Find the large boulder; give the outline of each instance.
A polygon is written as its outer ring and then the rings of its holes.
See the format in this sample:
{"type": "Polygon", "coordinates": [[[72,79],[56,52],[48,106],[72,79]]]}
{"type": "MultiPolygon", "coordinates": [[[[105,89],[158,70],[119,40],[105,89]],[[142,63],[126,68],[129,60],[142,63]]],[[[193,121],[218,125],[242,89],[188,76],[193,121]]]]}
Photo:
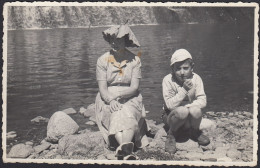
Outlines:
{"type": "Polygon", "coordinates": [[[102,136],[100,132],[92,132],[88,130],[89,131],[85,131],[83,134],[73,135],[68,135],[59,140],[58,147],[58,153],[62,155],[66,155],[70,156],[77,155],[85,156],[87,158],[94,158],[99,155],[103,153],[104,153],[104,141],[102,136]]]}
{"type": "Polygon", "coordinates": [[[61,111],[57,111],[59,112],[55,112],[51,117],[48,123],[47,130],[47,140],[54,143],[58,142],[59,139],[66,135],[71,135],[77,132],[79,128],[78,124],[69,116],[63,112],[61,111]]]}
{"type": "Polygon", "coordinates": [[[32,146],[23,144],[18,144],[13,146],[8,154],[8,157],[13,158],[27,158],[30,154],[34,152],[34,148],[33,150],[32,146]]]}

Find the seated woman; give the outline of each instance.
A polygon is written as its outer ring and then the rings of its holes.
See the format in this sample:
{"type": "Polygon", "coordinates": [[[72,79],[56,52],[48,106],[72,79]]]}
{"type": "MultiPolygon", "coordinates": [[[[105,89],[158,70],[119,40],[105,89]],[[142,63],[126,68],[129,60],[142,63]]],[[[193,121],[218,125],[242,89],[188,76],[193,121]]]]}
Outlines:
{"type": "Polygon", "coordinates": [[[116,149],[116,155],[118,159],[137,159],[132,155],[134,144],[138,149],[148,144],[145,134],[147,127],[144,119],[145,113],[142,101],[142,97],[138,89],[141,76],[141,63],[140,58],[125,48],[126,47],[138,47],[140,46],[131,29],[126,25],[112,27],[104,31],[103,34],[104,39],[111,45],[112,49],[97,59],[96,74],[99,88],[99,92],[97,95],[95,104],[96,104],[95,110],[97,122],[99,128],[107,145],[111,149],[116,149]]]}

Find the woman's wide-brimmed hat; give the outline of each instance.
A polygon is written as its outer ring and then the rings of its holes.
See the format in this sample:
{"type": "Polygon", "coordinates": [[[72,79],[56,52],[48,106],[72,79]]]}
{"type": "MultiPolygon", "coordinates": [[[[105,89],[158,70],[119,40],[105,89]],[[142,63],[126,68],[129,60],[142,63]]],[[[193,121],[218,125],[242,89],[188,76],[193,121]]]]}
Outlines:
{"type": "Polygon", "coordinates": [[[105,40],[110,43],[111,42],[111,38],[125,38],[125,46],[128,47],[140,47],[140,45],[134,34],[128,25],[124,24],[126,25],[117,25],[107,29],[104,31],[102,33],[105,40]]]}

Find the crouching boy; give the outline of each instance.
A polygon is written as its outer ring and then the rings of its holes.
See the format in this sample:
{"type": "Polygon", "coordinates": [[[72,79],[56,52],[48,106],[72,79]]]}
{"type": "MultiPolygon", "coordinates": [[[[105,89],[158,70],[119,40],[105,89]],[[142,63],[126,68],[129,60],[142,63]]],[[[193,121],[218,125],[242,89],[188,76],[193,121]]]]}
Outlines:
{"type": "Polygon", "coordinates": [[[162,83],[164,103],[164,109],[163,120],[166,126],[169,128],[168,131],[167,139],[165,143],[165,151],[171,153],[176,153],[176,134],[178,130],[182,127],[187,128],[190,132],[190,138],[198,142],[199,145],[208,145],[210,142],[209,138],[202,134],[202,133],[199,129],[202,117],[202,113],[201,109],[206,106],[206,96],[205,94],[202,80],[199,75],[193,72],[193,67],[194,65],[191,54],[185,49],[180,49],[175,51],[171,59],[171,64],[172,73],[165,76],[162,83]]]}

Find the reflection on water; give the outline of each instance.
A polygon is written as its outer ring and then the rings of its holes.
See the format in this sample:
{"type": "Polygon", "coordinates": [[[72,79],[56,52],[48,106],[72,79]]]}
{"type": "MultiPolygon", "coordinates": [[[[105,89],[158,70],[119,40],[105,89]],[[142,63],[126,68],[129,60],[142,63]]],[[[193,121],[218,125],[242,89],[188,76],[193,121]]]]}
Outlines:
{"type": "MultiPolygon", "coordinates": [[[[97,28],[93,29],[62,29],[42,30],[8,31],[8,70],[7,125],[8,131],[15,130],[24,138],[27,136],[37,136],[30,134],[32,127],[30,120],[37,116],[49,117],[56,111],[71,107],[77,110],[81,107],[93,103],[98,90],[95,75],[95,69],[97,58],[110,49],[109,45],[103,40],[101,32],[107,28],[97,28]]],[[[197,25],[177,24],[169,26],[134,26],[133,30],[142,46],[140,49],[131,49],[135,52],[142,51],[142,72],[143,78],[141,82],[141,89],[143,96],[146,109],[150,111],[147,117],[160,121],[160,111],[162,104],[161,84],[163,77],[170,72],[169,61],[172,54],[176,49],[185,48],[189,50],[193,56],[195,64],[194,71],[200,75],[203,79],[208,100],[208,105],[206,110],[223,111],[232,110],[243,110],[252,111],[252,94],[247,93],[253,90],[253,24],[249,25],[245,24],[241,25],[197,25]]],[[[38,129],[41,133],[47,129],[40,125],[38,129]]],[[[79,117],[78,120],[85,120],[79,117]]]]}

